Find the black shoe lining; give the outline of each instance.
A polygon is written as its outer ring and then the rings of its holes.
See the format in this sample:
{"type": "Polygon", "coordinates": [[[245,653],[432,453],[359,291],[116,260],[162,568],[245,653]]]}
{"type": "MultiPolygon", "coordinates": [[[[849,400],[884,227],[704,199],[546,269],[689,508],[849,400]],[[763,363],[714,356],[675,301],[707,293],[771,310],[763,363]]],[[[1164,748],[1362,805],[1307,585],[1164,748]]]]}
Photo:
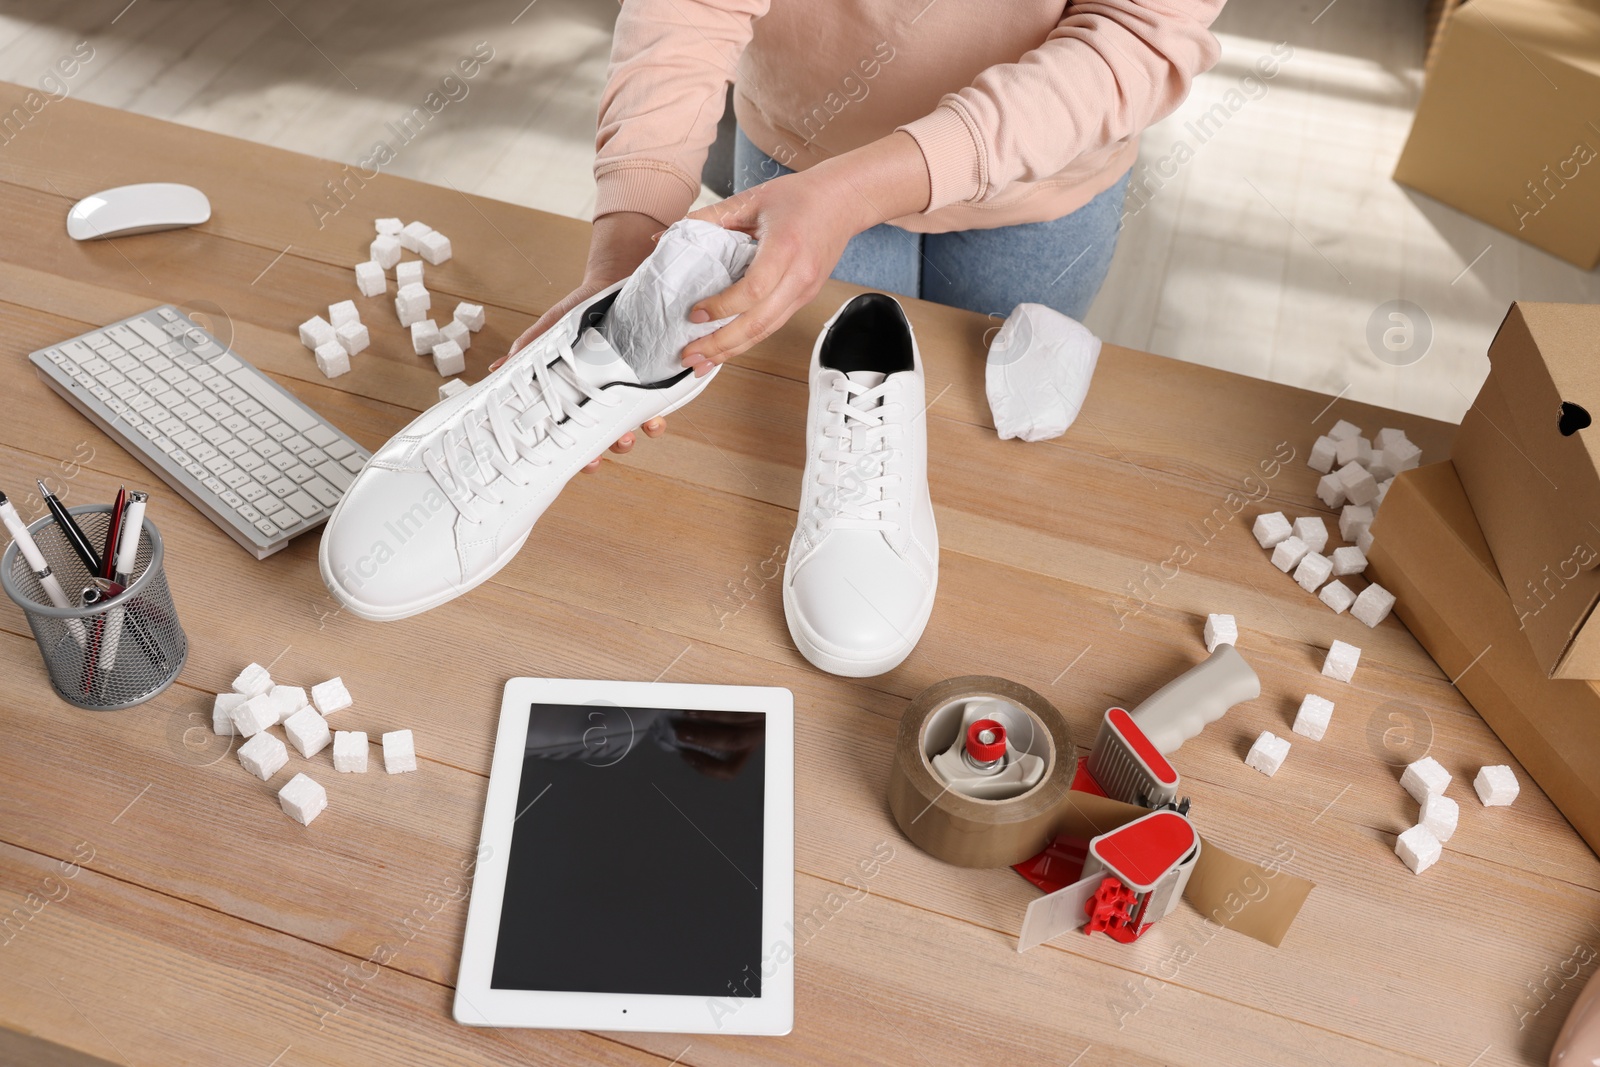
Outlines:
{"type": "Polygon", "coordinates": [[[877,372],[887,375],[914,369],[913,345],[909,324],[898,301],[886,294],[868,293],[852,299],[840,312],[825,336],[819,354],[820,365],[846,374],[859,371],[877,372]]]}

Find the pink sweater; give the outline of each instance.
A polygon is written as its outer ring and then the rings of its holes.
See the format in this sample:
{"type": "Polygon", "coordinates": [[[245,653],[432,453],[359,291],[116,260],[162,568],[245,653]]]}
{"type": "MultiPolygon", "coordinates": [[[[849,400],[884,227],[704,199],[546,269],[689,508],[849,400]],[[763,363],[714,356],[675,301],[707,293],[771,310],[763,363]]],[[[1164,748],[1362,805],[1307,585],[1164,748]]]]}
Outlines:
{"type": "Polygon", "coordinates": [[[943,232],[1048,220],[1068,214],[1114,183],[1136,160],[1138,132],[1177,108],[1195,75],[1214,65],[1220,49],[1208,29],[1224,0],[1004,0],[624,0],[617,23],[596,141],[597,217],[615,211],[639,211],[667,224],[683,215],[699,191],[699,175],[721,113],[726,82],[734,82],[736,115],[748,137],[767,154],[797,171],[903,128],[919,145],[928,169],[932,198],[926,212],[893,221],[915,232],[943,232]]]}

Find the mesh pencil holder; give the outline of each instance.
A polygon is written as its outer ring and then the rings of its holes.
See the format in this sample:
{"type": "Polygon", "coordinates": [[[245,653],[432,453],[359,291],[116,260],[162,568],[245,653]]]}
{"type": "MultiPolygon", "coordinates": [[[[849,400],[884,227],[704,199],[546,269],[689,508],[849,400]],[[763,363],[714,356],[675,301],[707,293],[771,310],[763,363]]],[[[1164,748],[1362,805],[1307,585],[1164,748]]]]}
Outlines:
{"type": "MultiPolygon", "coordinates": [[[[65,701],[88,710],[116,710],[138,705],[161,693],[177,678],[187,660],[188,641],[179,623],[163,568],[163,542],[153,522],[144,519],[131,582],[123,592],[91,607],[56,608],[14,542],[0,560],[0,581],[7,595],[23,609],[40,649],[54,690],[65,701]]],[[[81,563],[55,519],[46,516],[28,528],[70,600],[77,604],[80,591],[98,582],[81,563]]],[[[68,509],[93,544],[104,544],[111,508],[103,506],[82,506],[68,509]]]]}

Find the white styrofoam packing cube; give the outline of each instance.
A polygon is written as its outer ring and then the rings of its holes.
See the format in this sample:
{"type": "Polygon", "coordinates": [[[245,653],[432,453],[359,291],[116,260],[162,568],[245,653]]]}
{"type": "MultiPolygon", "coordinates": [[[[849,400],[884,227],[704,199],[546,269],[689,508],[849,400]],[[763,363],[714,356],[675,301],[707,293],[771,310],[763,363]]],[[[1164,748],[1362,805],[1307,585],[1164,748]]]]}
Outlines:
{"type": "Polygon", "coordinates": [[[1336,446],[1335,463],[1340,466],[1354,462],[1364,466],[1371,461],[1372,453],[1370,443],[1365,437],[1357,436],[1338,441],[1336,446]]]}
{"type": "Polygon", "coordinates": [[[466,391],[469,387],[468,383],[459,378],[454,378],[441,384],[438,391],[439,400],[442,401],[466,391]]]}
{"type": "Polygon", "coordinates": [[[237,750],[237,758],[243,767],[263,781],[269,780],[288,760],[287,750],[282,741],[270,733],[262,731],[254,735],[237,750]]]}
{"type": "Polygon", "coordinates": [[[1459,813],[1459,806],[1456,801],[1442,794],[1431,794],[1420,803],[1419,824],[1426,826],[1441,843],[1449,841],[1457,828],[1459,813]]]}
{"type": "Polygon", "coordinates": [[[319,371],[329,378],[334,378],[350,372],[349,352],[336,340],[317,346],[314,351],[315,362],[319,371]]]}
{"type": "Polygon", "coordinates": [[[359,313],[354,302],[350,300],[344,300],[329,306],[328,321],[336,332],[340,326],[350,323],[360,323],[359,313]]]}
{"type": "Polygon", "coordinates": [[[395,268],[395,277],[398,287],[413,283],[422,284],[424,280],[424,263],[419,260],[400,262],[395,268]]]}
{"type": "Polygon", "coordinates": [[[1253,526],[1253,535],[1263,549],[1272,549],[1292,535],[1292,526],[1282,512],[1274,512],[1259,514],[1253,526]]]}
{"type": "Polygon", "coordinates": [[[1428,756],[1409,764],[1401,776],[1400,783],[1419,805],[1430,794],[1441,794],[1445,792],[1452,778],[1449,772],[1432,757],[1428,756]]]}
{"type": "Polygon", "coordinates": [[[401,239],[395,235],[380,235],[373,240],[369,247],[370,259],[385,270],[394,268],[400,260],[402,249],[401,239]]]}
{"type": "Polygon", "coordinates": [[[327,794],[323,787],[304,773],[298,773],[279,791],[278,798],[283,811],[290,817],[307,826],[327,807],[327,794]]]}
{"type": "Polygon", "coordinates": [[[1348,542],[1353,541],[1353,535],[1356,529],[1370,525],[1373,520],[1374,514],[1370,507],[1350,504],[1342,508],[1339,519],[1340,538],[1348,542]]]}
{"type": "Polygon", "coordinates": [[[355,269],[357,288],[365,296],[371,297],[381,295],[385,293],[387,285],[383,267],[375,261],[368,261],[356,264],[355,269]]]}
{"type": "Polygon", "coordinates": [[[1370,628],[1378,626],[1389,615],[1396,601],[1396,597],[1378,583],[1374,582],[1363,589],[1350,609],[1350,613],[1370,628]]]}
{"type": "Polygon", "coordinates": [[[1269,731],[1263,731],[1254,743],[1245,758],[1246,765],[1270,777],[1281,767],[1291,747],[1291,741],[1276,736],[1269,731]]]}
{"type": "Polygon", "coordinates": [[[1325,659],[1321,673],[1325,676],[1342,681],[1350,681],[1357,667],[1361,653],[1359,648],[1339,640],[1333,640],[1325,659]]]}
{"type": "Polygon", "coordinates": [[[397,237],[404,250],[415,253],[419,250],[418,241],[423,235],[432,232],[431,227],[419,221],[413,221],[402,228],[397,237]]]}
{"type": "Polygon", "coordinates": [[[1375,498],[1373,507],[1376,507],[1382,496],[1384,482],[1393,477],[1395,472],[1388,468],[1384,461],[1382,452],[1375,452],[1370,460],[1364,464],[1369,472],[1378,483],[1379,487],[1379,496],[1375,498]]]}
{"type": "Polygon", "coordinates": [[[350,707],[354,703],[340,675],[311,687],[311,701],[319,712],[325,716],[350,707]]]}
{"type": "Polygon", "coordinates": [[[291,715],[307,705],[308,701],[304,687],[281,685],[274,685],[267,695],[280,716],[278,722],[283,722],[291,715]]]}
{"type": "Polygon", "coordinates": [[[344,324],[336,328],[336,338],[340,346],[345,350],[348,355],[355,355],[366,349],[370,343],[370,332],[367,326],[359,322],[344,324]]]}
{"type": "Polygon", "coordinates": [[[433,231],[419,238],[417,242],[418,246],[417,252],[431,265],[439,265],[450,260],[452,253],[452,247],[449,238],[437,231],[433,231]]]}
{"type": "Polygon", "coordinates": [[[412,730],[408,729],[384,733],[381,737],[386,773],[393,774],[415,771],[417,767],[412,730]]]}
{"type": "Polygon", "coordinates": [[[1337,577],[1363,574],[1367,566],[1367,560],[1364,553],[1356,546],[1344,546],[1334,550],[1330,558],[1332,562],[1332,574],[1337,577]]]}
{"type": "Polygon", "coordinates": [[[267,669],[252,661],[231,683],[232,690],[247,697],[252,697],[270,690],[273,682],[267,669]]]}
{"type": "Polygon", "coordinates": [[[1396,853],[1413,873],[1420,874],[1433,865],[1442,856],[1442,846],[1437,838],[1428,827],[1419,823],[1398,836],[1395,848],[1396,853]]]}
{"type": "Polygon", "coordinates": [[[454,342],[464,351],[471,348],[471,334],[469,329],[464,325],[452,319],[439,328],[443,339],[454,342]]]}
{"type": "Polygon", "coordinates": [[[331,732],[325,719],[312,707],[306,706],[294,713],[283,723],[286,736],[302,756],[309,759],[317,754],[331,742],[331,732]]]}
{"type": "Polygon", "coordinates": [[[410,333],[413,349],[416,355],[428,355],[436,345],[442,343],[443,339],[439,332],[438,327],[432,319],[427,319],[414,323],[410,327],[410,333]]]}
{"type": "Polygon", "coordinates": [[[1339,468],[1336,474],[1345,497],[1350,503],[1358,505],[1367,505],[1376,497],[1377,489],[1376,481],[1368,471],[1358,463],[1349,463],[1339,468]]]}
{"type": "Polygon", "coordinates": [[[248,699],[234,710],[233,719],[237,734],[246,737],[252,737],[278,722],[277,710],[268,694],[262,693],[248,699]]]}
{"type": "Polygon", "coordinates": [[[1373,447],[1378,450],[1384,450],[1399,441],[1408,440],[1403,430],[1392,428],[1382,428],[1373,438],[1373,447]]]}
{"type": "Polygon", "coordinates": [[[1321,436],[1316,439],[1311,448],[1308,458],[1308,467],[1322,474],[1331,472],[1336,455],[1338,442],[1327,436],[1321,436]]]}
{"type": "Polygon", "coordinates": [[[1271,558],[1273,565],[1285,573],[1289,573],[1295,569],[1308,553],[1309,549],[1302,540],[1291,535],[1275,547],[1271,558]]]}
{"type": "Polygon", "coordinates": [[[1299,537],[1308,547],[1313,552],[1321,553],[1328,542],[1329,533],[1323,518],[1312,516],[1295,519],[1292,526],[1293,535],[1299,537]]]}
{"type": "Polygon", "coordinates": [[[431,294],[422,284],[413,282],[399,287],[396,295],[397,306],[403,303],[406,307],[417,309],[425,312],[431,308],[431,294]]]}
{"type": "Polygon", "coordinates": [[[299,325],[299,337],[302,345],[313,351],[322,345],[334,342],[336,338],[332,325],[320,315],[316,315],[299,325]]]}
{"type": "Polygon", "coordinates": [[[395,301],[396,316],[401,327],[409,327],[426,318],[427,310],[411,304],[404,303],[397,297],[395,301]]]}
{"type": "Polygon", "coordinates": [[[1354,603],[1356,596],[1343,582],[1336,579],[1327,583],[1318,593],[1319,599],[1337,614],[1342,614],[1354,603]]]}
{"type": "Polygon", "coordinates": [[[1214,652],[1218,644],[1237,645],[1238,633],[1235,617],[1228,614],[1209,614],[1203,629],[1203,637],[1208,653],[1214,652]]]}
{"type": "Polygon", "coordinates": [[[1299,708],[1293,726],[1294,732],[1318,741],[1323,739],[1335,707],[1334,703],[1316,694],[1306,694],[1299,708]]]}
{"type": "Polygon", "coordinates": [[[1384,500],[1394,479],[1392,475],[1391,477],[1380,478],[1378,485],[1378,491],[1373,502],[1374,507],[1380,506],[1384,500]]]}
{"type": "Polygon", "coordinates": [[[1329,558],[1316,552],[1308,552],[1297,566],[1294,575],[1295,582],[1308,593],[1314,593],[1331,574],[1332,564],[1329,558]]]}
{"type": "Polygon", "coordinates": [[[1319,479],[1316,489],[1317,496],[1328,508],[1339,508],[1346,500],[1346,493],[1342,482],[1338,473],[1331,473],[1319,479]]]}
{"type": "Polygon", "coordinates": [[[1369,527],[1363,527],[1357,531],[1355,539],[1356,546],[1360,548],[1364,553],[1370,555],[1374,539],[1369,527]]]}
{"type": "Polygon", "coordinates": [[[1421,450],[1408,440],[1401,440],[1384,449],[1382,454],[1385,467],[1395,475],[1415,468],[1420,464],[1421,450]]]}
{"type": "Polygon", "coordinates": [[[345,773],[363,773],[367,772],[369,749],[367,734],[362,731],[336,731],[333,735],[333,750],[332,757],[335,771],[345,773]]]}
{"type": "Polygon", "coordinates": [[[375,235],[398,235],[404,226],[399,218],[377,218],[375,222],[375,235]]]}
{"type": "Polygon", "coordinates": [[[459,346],[452,341],[443,341],[432,349],[434,365],[441,376],[448,377],[461,374],[465,369],[464,354],[459,346]]]}
{"type": "Polygon", "coordinates": [[[462,302],[457,305],[453,315],[453,319],[465,325],[473,332],[481,331],[485,323],[485,312],[482,305],[462,302]]]}
{"type": "Polygon", "coordinates": [[[229,692],[215,694],[213,708],[213,730],[217,735],[236,736],[238,732],[233,722],[233,712],[250,698],[242,694],[229,692]]]}
{"type": "Polygon", "coordinates": [[[1484,806],[1509,806],[1517,797],[1520,791],[1520,785],[1513,770],[1507,765],[1492,765],[1482,767],[1474,780],[1474,788],[1484,806]]]}
{"type": "Polygon", "coordinates": [[[1361,435],[1361,428],[1345,420],[1339,419],[1327,435],[1336,441],[1361,435]]]}

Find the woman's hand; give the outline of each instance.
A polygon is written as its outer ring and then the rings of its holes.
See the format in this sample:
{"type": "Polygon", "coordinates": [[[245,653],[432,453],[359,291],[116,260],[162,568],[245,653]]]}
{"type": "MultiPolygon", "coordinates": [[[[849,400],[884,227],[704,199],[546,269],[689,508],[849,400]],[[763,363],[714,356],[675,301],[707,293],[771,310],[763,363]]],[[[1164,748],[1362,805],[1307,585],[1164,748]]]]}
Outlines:
{"type": "Polygon", "coordinates": [[[737,315],[732,322],[684,347],[682,363],[702,376],[770,335],[816,296],[854,235],[887,220],[924,210],[931,196],[927,169],[919,147],[909,133],[896,133],[797,173],[770,180],[688,216],[752,234],[760,246],[745,275],[721,293],[701,301],[691,311],[689,320],[700,323],[737,315]]]}
{"type": "MultiPolygon", "coordinates": [[[[603,216],[594,223],[589,256],[584,278],[579,287],[549,309],[515,340],[508,354],[490,365],[491,372],[499,368],[508,359],[546,331],[571,310],[607,287],[627,277],[647,258],[662,227],[654,218],[639,213],[621,212],[603,216]]],[[[611,447],[612,453],[623,454],[629,452],[637,440],[632,432],[623,434],[611,447]]],[[[657,418],[648,421],[640,427],[647,437],[660,437],[665,431],[665,420],[657,418]]],[[[584,468],[587,472],[598,468],[601,460],[596,459],[584,468]]]]}

